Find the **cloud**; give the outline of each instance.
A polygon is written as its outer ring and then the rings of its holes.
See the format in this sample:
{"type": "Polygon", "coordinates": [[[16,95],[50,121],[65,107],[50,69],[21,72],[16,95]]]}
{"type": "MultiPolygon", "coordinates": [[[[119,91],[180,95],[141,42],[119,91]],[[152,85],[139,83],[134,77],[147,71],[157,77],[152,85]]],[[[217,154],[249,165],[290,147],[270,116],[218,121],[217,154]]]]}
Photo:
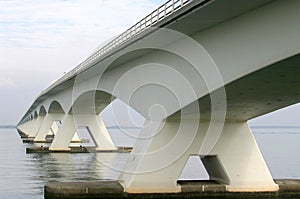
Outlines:
{"type": "Polygon", "coordinates": [[[10,0],[8,1],[0,1],[0,45],[7,47],[38,48],[54,48],[59,47],[61,43],[70,44],[79,40],[83,40],[86,42],[94,42],[96,45],[114,35],[119,33],[132,25],[158,5],[146,0],[120,0],[116,1],[96,0],[77,0],[73,1],[55,0],[57,1],[49,0],[38,1],[36,0],[10,0]]]}
{"type": "Polygon", "coordinates": [[[46,88],[52,82],[79,64],[98,46],[105,41],[116,35],[121,33],[141,19],[161,4],[165,0],[113,0],[109,1],[105,0],[27,0],[0,0],[0,89],[5,91],[5,95],[1,96],[0,110],[9,110],[13,114],[9,117],[0,117],[0,121],[11,122],[17,122],[21,115],[30,105],[35,95],[38,95],[40,91],[46,88]]]}
{"type": "Polygon", "coordinates": [[[15,88],[16,86],[16,84],[14,80],[8,77],[6,77],[0,76],[0,89],[8,89],[15,88]]]}
{"type": "Polygon", "coordinates": [[[63,0],[45,0],[41,1],[35,0],[7,0],[5,1],[0,1],[0,67],[1,71],[15,69],[16,73],[20,70],[37,71],[35,70],[44,71],[46,76],[48,72],[56,73],[57,77],[70,70],[76,66],[89,56],[91,52],[103,42],[115,35],[119,34],[126,29],[142,18],[148,13],[157,7],[157,2],[152,2],[149,0],[76,0],[69,1],[63,0]]]}

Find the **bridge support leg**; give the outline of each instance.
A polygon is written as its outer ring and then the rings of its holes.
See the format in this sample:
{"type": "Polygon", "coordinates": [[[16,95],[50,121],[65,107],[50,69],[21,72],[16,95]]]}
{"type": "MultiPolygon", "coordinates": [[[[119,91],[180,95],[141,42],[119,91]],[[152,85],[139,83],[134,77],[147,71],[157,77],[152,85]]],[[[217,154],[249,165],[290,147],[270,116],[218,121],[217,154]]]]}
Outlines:
{"type": "Polygon", "coordinates": [[[75,118],[76,124],[77,126],[86,127],[90,134],[96,146],[96,150],[117,150],[117,148],[113,143],[111,138],[109,134],[101,117],[95,114],[76,114],[75,118]]]}
{"type": "Polygon", "coordinates": [[[43,122],[44,118],[44,116],[38,116],[35,120],[34,118],[34,123],[32,127],[29,132],[28,137],[29,138],[35,138],[43,122]]]}
{"type": "MultiPolygon", "coordinates": [[[[172,192],[180,192],[181,188],[177,184],[177,180],[188,158],[188,154],[185,152],[193,141],[193,138],[190,140],[185,139],[183,132],[176,133],[179,126],[179,121],[174,122],[170,121],[164,122],[153,122],[152,120],[151,124],[142,130],[129,159],[126,164],[119,178],[119,182],[123,185],[125,191],[131,193],[148,193],[159,192],[163,193],[172,192]]],[[[189,136],[189,130],[185,136],[189,136]]],[[[186,125],[188,125],[188,121],[186,121],[186,125]]]]}
{"type": "Polygon", "coordinates": [[[70,150],[69,147],[70,141],[76,139],[80,139],[76,133],[77,127],[87,127],[88,130],[93,140],[96,145],[96,150],[117,150],[117,147],[115,147],[107,130],[103,121],[100,116],[95,115],[91,114],[77,114],[74,117],[72,114],[68,114],[64,119],[62,123],[62,127],[58,131],[56,135],[50,148],[50,150],[70,150]]]}
{"type": "Polygon", "coordinates": [[[220,182],[227,184],[227,190],[230,191],[277,191],[278,187],[274,182],[260,151],[252,133],[246,122],[239,123],[226,123],[219,139],[212,151],[210,152],[211,158],[208,156],[206,160],[204,158],[203,162],[210,174],[211,178],[220,182]]]}
{"type": "Polygon", "coordinates": [[[34,140],[36,142],[44,142],[46,141],[46,137],[54,121],[61,120],[63,119],[64,115],[65,114],[56,114],[48,113],[45,117],[41,126],[41,127],[38,132],[34,140]]]}
{"type": "MultiPolygon", "coordinates": [[[[57,123],[53,123],[48,133],[49,134],[53,134],[55,136],[57,133],[59,129],[59,127],[57,123]]],[[[61,124],[61,119],[60,122],[61,124]]]]}
{"type": "MultiPolygon", "coordinates": [[[[215,180],[226,185],[228,191],[274,191],[278,190],[278,186],[274,183],[254,138],[246,122],[236,123],[225,123],[223,129],[220,133],[212,131],[206,133],[210,123],[188,120],[168,121],[167,120],[159,132],[150,133],[151,129],[144,129],[140,136],[151,135],[148,139],[139,139],[136,144],[132,153],[132,157],[128,161],[121,174],[119,180],[126,192],[136,193],[143,192],[180,192],[181,188],[177,184],[177,180],[181,173],[190,155],[199,155],[209,174],[211,180],[215,180]],[[195,134],[193,131],[198,124],[199,128],[195,134]],[[179,129],[183,127],[184,131],[179,129]]],[[[210,125],[223,125],[216,122],[210,125]]]]}
{"type": "Polygon", "coordinates": [[[34,123],[34,120],[29,120],[31,121],[28,121],[22,124],[17,127],[19,131],[20,131],[26,136],[28,136],[30,132],[30,130],[31,130],[34,123]]]}
{"type": "Polygon", "coordinates": [[[66,114],[63,119],[61,129],[60,127],[49,149],[51,151],[59,150],[60,151],[68,151],[70,150],[69,145],[76,132],[77,128],[75,127],[73,115],[71,114],[66,114]]]}

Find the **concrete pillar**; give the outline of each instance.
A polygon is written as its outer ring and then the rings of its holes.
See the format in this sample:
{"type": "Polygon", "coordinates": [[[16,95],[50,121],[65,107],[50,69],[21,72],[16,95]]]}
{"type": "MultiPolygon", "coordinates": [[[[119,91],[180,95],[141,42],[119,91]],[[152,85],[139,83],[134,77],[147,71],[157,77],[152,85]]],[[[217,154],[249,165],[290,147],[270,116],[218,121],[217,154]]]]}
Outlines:
{"type": "Polygon", "coordinates": [[[53,141],[50,147],[49,146],[49,150],[55,151],[56,150],[63,150],[68,151],[70,150],[69,145],[77,129],[75,126],[73,116],[72,114],[66,114],[63,119],[62,121],[62,125],[55,136],[53,141]]]}
{"type": "Polygon", "coordinates": [[[213,149],[210,153],[211,157],[208,157],[206,161],[204,157],[203,162],[208,171],[212,179],[227,184],[227,190],[235,192],[244,191],[242,192],[261,191],[277,191],[278,187],[274,182],[253,135],[246,122],[242,122],[240,123],[226,123],[220,138],[213,149]]]}
{"type": "Polygon", "coordinates": [[[177,184],[177,180],[181,173],[190,155],[199,155],[210,176],[210,178],[226,185],[228,191],[274,191],[278,190],[278,186],[274,183],[254,138],[246,122],[238,123],[225,123],[222,131],[216,132],[214,127],[222,125],[217,122],[210,124],[207,122],[201,122],[193,120],[182,120],[180,121],[166,121],[156,122],[155,128],[147,127],[139,135],[144,137],[138,140],[130,157],[121,174],[119,180],[126,192],[134,193],[149,192],[180,192],[181,188],[177,184]]]}
{"type": "MultiPolygon", "coordinates": [[[[47,134],[48,135],[54,135],[54,137],[57,133],[59,129],[59,127],[57,123],[58,122],[53,122],[47,134]]],[[[59,122],[61,122],[60,119],[59,122]]]]}
{"type": "Polygon", "coordinates": [[[46,138],[47,134],[55,121],[60,120],[62,120],[64,116],[64,114],[62,114],[48,113],[45,117],[41,126],[41,127],[38,132],[34,140],[36,142],[41,142],[46,141],[46,138]]]}
{"type": "Polygon", "coordinates": [[[29,138],[35,138],[37,134],[40,129],[42,124],[45,117],[43,116],[38,116],[37,118],[33,120],[33,124],[31,129],[29,130],[28,135],[29,138]]]}
{"type": "Polygon", "coordinates": [[[98,150],[117,150],[117,148],[113,143],[111,138],[109,134],[101,117],[95,114],[76,114],[75,120],[78,127],[80,126],[82,127],[86,127],[90,134],[96,146],[97,151],[98,150]]]}
{"type": "Polygon", "coordinates": [[[80,140],[76,132],[78,127],[87,127],[88,130],[96,145],[96,150],[114,150],[118,149],[114,145],[108,132],[105,125],[100,117],[94,114],[76,114],[75,116],[71,114],[67,114],[64,118],[62,122],[62,127],[58,131],[49,149],[52,150],[70,150],[69,147],[70,142],[76,140],[80,140]]]}
{"type": "Polygon", "coordinates": [[[31,130],[34,123],[34,120],[29,120],[31,121],[28,121],[24,123],[23,123],[17,127],[18,129],[19,130],[23,133],[28,136],[30,131],[31,130]]]}

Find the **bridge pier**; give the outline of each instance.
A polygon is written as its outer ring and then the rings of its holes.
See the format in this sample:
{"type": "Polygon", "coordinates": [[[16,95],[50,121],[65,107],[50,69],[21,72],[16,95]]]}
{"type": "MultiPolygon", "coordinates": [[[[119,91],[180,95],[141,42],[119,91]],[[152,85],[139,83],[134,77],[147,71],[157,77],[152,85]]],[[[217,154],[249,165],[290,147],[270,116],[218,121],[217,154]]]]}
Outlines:
{"type": "Polygon", "coordinates": [[[51,151],[70,151],[69,145],[72,139],[74,141],[74,135],[77,136],[76,132],[78,127],[86,127],[90,134],[96,146],[96,150],[117,150],[117,147],[115,147],[107,130],[100,116],[84,114],[80,115],[76,114],[76,117],[72,114],[67,114],[62,121],[62,125],[59,129],[49,149],[51,151]]]}
{"type": "Polygon", "coordinates": [[[33,123],[32,127],[28,132],[28,138],[35,138],[43,122],[44,118],[44,116],[38,116],[37,118],[33,119],[33,123]]]}
{"type": "Polygon", "coordinates": [[[44,142],[46,141],[46,137],[53,124],[53,122],[57,121],[61,121],[63,119],[64,115],[65,114],[56,114],[48,113],[45,117],[41,126],[41,127],[38,132],[34,140],[34,142],[44,142]]]}
{"type": "MultiPolygon", "coordinates": [[[[131,193],[151,193],[156,192],[160,193],[173,192],[180,192],[181,188],[177,181],[190,155],[199,155],[211,179],[226,185],[227,191],[237,192],[278,191],[278,186],[274,183],[254,138],[246,122],[232,123],[234,122],[226,122],[223,129],[219,134],[213,131],[207,134],[210,123],[187,120],[181,120],[180,122],[172,121],[161,122],[162,128],[160,132],[151,133],[149,128],[144,129],[140,136],[151,135],[148,139],[139,139],[137,142],[132,154],[119,178],[119,182],[123,185],[125,191],[131,193]],[[196,133],[192,132],[198,124],[199,128],[196,133]],[[184,126],[184,131],[180,130],[180,126],[184,126]]],[[[215,121],[212,125],[222,125],[215,121]]]]}
{"type": "Polygon", "coordinates": [[[89,114],[79,114],[81,115],[76,114],[75,120],[78,127],[86,127],[96,146],[96,150],[117,150],[117,148],[113,143],[111,138],[109,134],[101,117],[97,115],[89,114]]]}
{"type": "Polygon", "coordinates": [[[27,122],[23,123],[17,127],[19,131],[20,131],[26,136],[28,136],[34,124],[34,121],[32,120],[28,121],[25,121],[27,122]]]}
{"type": "MultiPolygon", "coordinates": [[[[57,123],[55,121],[50,128],[49,132],[47,133],[49,134],[53,134],[55,136],[57,133],[59,129],[59,127],[57,123]]],[[[62,122],[60,121],[59,121],[60,123],[62,122]]]]}
{"type": "Polygon", "coordinates": [[[62,125],[59,129],[50,147],[49,146],[49,150],[54,151],[70,151],[69,145],[76,131],[73,116],[72,114],[66,114],[63,119],[62,121],[62,125]]]}
{"type": "Polygon", "coordinates": [[[203,158],[203,162],[212,180],[218,181],[227,185],[227,190],[235,192],[270,191],[277,191],[278,187],[274,182],[253,135],[246,122],[233,123],[229,122],[224,125],[222,133],[218,141],[212,150],[207,156],[203,158]]]}

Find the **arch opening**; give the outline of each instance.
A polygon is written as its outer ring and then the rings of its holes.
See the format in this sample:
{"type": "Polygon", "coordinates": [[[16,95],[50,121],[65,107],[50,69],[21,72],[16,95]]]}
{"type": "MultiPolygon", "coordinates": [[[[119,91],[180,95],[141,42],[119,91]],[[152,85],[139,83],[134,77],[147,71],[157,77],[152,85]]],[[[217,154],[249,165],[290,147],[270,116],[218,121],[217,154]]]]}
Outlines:
{"type": "Polygon", "coordinates": [[[54,138],[57,133],[59,129],[62,125],[62,122],[60,120],[57,120],[53,121],[53,122],[47,134],[46,138],[54,138]]]}
{"type": "Polygon", "coordinates": [[[39,116],[43,117],[46,116],[47,113],[45,107],[42,105],[40,108],[39,112],[39,116]]]}
{"type": "Polygon", "coordinates": [[[82,94],[73,102],[72,106],[68,112],[68,113],[77,114],[97,114],[97,115],[109,104],[115,99],[115,97],[108,93],[104,91],[96,90],[92,90],[94,91],[88,91],[82,94]]]}
{"type": "Polygon", "coordinates": [[[38,117],[38,115],[37,111],[35,111],[33,117],[35,119],[39,118],[38,117]]]}
{"type": "Polygon", "coordinates": [[[203,162],[202,157],[201,159],[199,155],[190,155],[178,179],[179,181],[182,180],[209,180],[209,175],[207,170],[203,162]]]}
{"type": "Polygon", "coordinates": [[[133,147],[145,122],[145,118],[141,114],[125,103],[121,99],[116,99],[103,110],[100,114],[107,128],[107,129],[111,136],[113,143],[117,146],[124,146],[133,147]]]}
{"type": "Polygon", "coordinates": [[[62,107],[60,103],[58,101],[54,101],[52,102],[51,103],[49,107],[48,112],[49,113],[51,113],[64,114],[65,112],[62,107]]]}
{"type": "Polygon", "coordinates": [[[79,146],[77,145],[84,147],[96,147],[96,148],[98,147],[94,138],[90,130],[87,126],[80,126],[78,127],[76,132],[78,136],[81,141],[81,143],[71,144],[72,146],[74,145],[79,146]]]}

